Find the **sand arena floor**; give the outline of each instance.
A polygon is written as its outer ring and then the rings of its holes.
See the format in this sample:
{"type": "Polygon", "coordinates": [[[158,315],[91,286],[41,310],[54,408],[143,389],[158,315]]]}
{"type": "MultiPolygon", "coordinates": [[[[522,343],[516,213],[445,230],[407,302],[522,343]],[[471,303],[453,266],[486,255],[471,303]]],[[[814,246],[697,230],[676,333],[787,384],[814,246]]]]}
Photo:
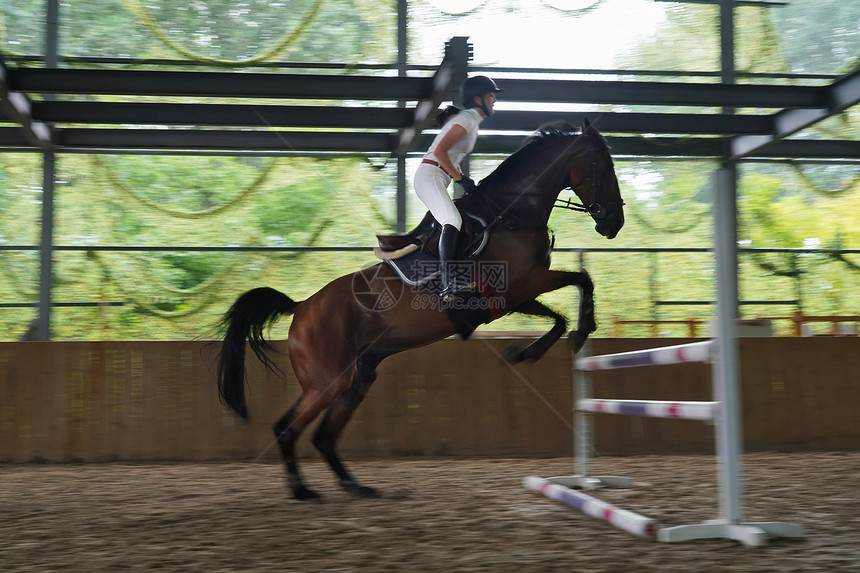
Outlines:
{"type": "MultiPolygon", "coordinates": [[[[802,523],[808,530],[803,541],[775,540],[765,547],[749,548],[727,540],[703,540],[669,545],[641,540],[525,489],[520,483],[526,475],[553,476],[573,473],[571,459],[416,459],[354,461],[349,465],[361,480],[382,490],[381,499],[357,500],[342,494],[322,461],[305,460],[303,469],[308,482],[326,495],[326,503],[311,505],[292,501],[286,493],[281,466],[272,462],[2,465],[0,473],[0,570],[5,571],[301,571],[486,571],[490,572],[603,571],[860,571],[860,453],[749,454],[744,457],[746,520],[802,523]]],[[[664,525],[681,525],[718,517],[713,456],[649,456],[597,459],[595,470],[635,478],[634,489],[600,491],[598,497],[657,519],[664,525]]]]}

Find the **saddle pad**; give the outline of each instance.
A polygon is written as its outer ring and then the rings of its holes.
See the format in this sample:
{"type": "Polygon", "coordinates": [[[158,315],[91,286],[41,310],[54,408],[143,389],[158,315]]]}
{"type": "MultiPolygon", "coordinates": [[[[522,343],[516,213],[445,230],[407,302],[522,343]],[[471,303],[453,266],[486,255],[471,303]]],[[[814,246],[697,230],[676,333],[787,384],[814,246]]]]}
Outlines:
{"type": "MultiPolygon", "coordinates": [[[[434,293],[433,297],[440,292],[442,287],[440,262],[436,256],[423,248],[403,257],[396,259],[385,259],[386,263],[393,268],[403,282],[411,288],[418,288],[427,289],[434,293]]],[[[445,312],[454,323],[457,333],[464,339],[468,339],[480,324],[490,322],[493,318],[486,305],[476,304],[483,296],[478,292],[468,292],[458,296],[455,303],[439,303],[439,308],[445,312]]],[[[473,261],[465,261],[464,269],[474,269],[473,261]]]]}
{"type": "Polygon", "coordinates": [[[396,259],[385,259],[385,262],[391,266],[406,285],[417,288],[422,287],[437,291],[441,290],[441,269],[438,257],[425,249],[419,249],[407,255],[396,259]]]}

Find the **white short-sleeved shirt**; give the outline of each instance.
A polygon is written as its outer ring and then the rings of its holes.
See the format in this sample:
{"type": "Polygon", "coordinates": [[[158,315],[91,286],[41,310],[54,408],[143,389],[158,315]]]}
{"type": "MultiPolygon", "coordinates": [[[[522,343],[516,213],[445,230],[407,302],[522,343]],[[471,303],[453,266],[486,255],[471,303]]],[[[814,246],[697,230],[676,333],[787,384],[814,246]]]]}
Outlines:
{"type": "Polygon", "coordinates": [[[466,135],[449,150],[449,157],[452,163],[458,168],[463,158],[473,150],[477,138],[479,125],[484,118],[476,108],[468,108],[461,111],[449,119],[442,128],[440,132],[435,138],[424,157],[439,162],[438,158],[435,154],[435,150],[438,143],[450,130],[455,125],[461,125],[466,131],[466,135]]]}

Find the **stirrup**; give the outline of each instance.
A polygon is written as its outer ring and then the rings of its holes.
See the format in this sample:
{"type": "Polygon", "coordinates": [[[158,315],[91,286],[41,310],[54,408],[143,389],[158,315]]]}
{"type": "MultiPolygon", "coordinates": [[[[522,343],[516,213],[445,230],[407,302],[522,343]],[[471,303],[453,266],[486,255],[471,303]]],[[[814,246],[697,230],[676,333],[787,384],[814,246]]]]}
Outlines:
{"type": "Polygon", "coordinates": [[[448,286],[440,291],[439,295],[443,302],[451,302],[457,299],[458,295],[474,292],[476,289],[476,283],[473,281],[463,285],[458,285],[453,280],[448,286]]]}

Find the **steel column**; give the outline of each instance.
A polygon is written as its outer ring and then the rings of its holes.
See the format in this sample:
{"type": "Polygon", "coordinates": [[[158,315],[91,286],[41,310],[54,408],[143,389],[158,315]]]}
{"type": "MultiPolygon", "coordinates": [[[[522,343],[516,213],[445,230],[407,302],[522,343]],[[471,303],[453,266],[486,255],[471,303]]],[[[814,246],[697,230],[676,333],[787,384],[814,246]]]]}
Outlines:
{"type": "Polygon", "coordinates": [[[729,168],[714,170],[711,181],[714,221],[714,238],[717,284],[716,358],[713,363],[714,399],[721,403],[716,432],[718,463],[718,481],[721,491],[719,496],[721,517],[727,524],[736,524],[742,521],[741,509],[742,485],[740,481],[743,427],[740,412],[739,381],[740,375],[736,332],[737,286],[737,255],[734,169],[729,168]]]}
{"type": "Polygon", "coordinates": [[[50,340],[53,274],[53,230],[54,198],[55,166],[55,154],[47,151],[43,156],[43,179],[40,256],[39,294],[36,340],[45,341],[50,340]]]}

